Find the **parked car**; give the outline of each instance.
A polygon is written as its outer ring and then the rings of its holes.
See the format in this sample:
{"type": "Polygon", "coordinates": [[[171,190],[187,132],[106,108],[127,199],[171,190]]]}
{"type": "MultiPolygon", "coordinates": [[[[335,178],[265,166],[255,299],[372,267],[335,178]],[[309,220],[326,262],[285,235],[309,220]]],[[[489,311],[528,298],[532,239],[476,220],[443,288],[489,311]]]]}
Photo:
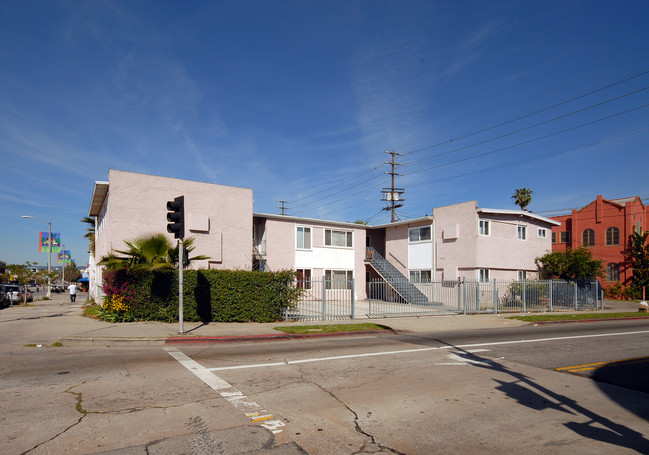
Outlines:
{"type": "Polygon", "coordinates": [[[11,304],[19,304],[25,301],[25,292],[27,293],[27,302],[33,301],[33,296],[29,290],[25,291],[24,287],[19,285],[4,285],[4,293],[6,301],[11,304]]]}
{"type": "Polygon", "coordinates": [[[11,305],[10,294],[8,294],[8,285],[2,284],[0,286],[0,307],[4,308],[5,307],[11,305]]]}

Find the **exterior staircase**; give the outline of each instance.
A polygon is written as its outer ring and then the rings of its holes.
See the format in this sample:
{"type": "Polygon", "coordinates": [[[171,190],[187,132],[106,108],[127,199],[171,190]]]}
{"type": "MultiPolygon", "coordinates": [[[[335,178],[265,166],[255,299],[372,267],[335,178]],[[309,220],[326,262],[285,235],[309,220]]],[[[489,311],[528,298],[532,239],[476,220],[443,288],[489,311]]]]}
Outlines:
{"type": "Polygon", "coordinates": [[[376,271],[403,300],[408,304],[425,305],[430,305],[431,303],[424,293],[423,293],[401,273],[387,260],[372,247],[366,247],[366,257],[365,262],[369,263],[376,271]]]}

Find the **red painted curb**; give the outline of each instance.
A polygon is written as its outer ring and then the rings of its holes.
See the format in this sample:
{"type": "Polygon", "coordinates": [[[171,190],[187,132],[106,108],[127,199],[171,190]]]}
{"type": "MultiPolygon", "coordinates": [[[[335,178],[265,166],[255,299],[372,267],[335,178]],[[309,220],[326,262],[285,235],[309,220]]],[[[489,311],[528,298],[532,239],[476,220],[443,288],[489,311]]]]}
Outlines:
{"type": "Polygon", "coordinates": [[[170,337],[165,340],[165,344],[204,344],[224,342],[255,341],[269,341],[274,340],[297,339],[327,337],[372,334],[394,334],[399,332],[392,330],[369,330],[365,331],[338,332],[328,333],[298,334],[282,334],[252,335],[230,336],[212,336],[170,337]]]}

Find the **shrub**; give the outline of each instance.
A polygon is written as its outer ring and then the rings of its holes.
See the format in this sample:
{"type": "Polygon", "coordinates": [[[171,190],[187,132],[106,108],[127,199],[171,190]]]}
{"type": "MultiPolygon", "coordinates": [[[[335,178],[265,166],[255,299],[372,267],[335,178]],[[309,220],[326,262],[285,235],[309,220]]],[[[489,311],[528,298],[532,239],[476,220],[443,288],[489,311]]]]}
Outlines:
{"type": "Polygon", "coordinates": [[[621,285],[619,281],[614,285],[612,285],[605,288],[605,297],[610,298],[616,299],[622,296],[623,294],[623,290],[621,285]]]}
{"type": "MultiPolygon", "coordinates": [[[[183,275],[183,308],[184,320],[210,322],[270,322],[282,320],[285,308],[295,306],[300,291],[295,286],[295,271],[271,272],[230,271],[226,270],[186,270],[183,275]]],[[[118,314],[128,314],[139,320],[154,320],[170,322],[178,320],[178,276],[176,270],[156,271],[135,271],[124,268],[104,272],[104,292],[108,298],[103,302],[112,312],[117,304],[129,309],[118,314]]]]}

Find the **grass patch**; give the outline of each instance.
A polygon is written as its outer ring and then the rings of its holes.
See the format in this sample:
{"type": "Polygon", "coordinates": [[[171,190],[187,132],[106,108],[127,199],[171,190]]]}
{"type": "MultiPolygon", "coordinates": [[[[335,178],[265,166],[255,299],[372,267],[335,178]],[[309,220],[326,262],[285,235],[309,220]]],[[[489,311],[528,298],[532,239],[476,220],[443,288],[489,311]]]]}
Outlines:
{"type": "Polygon", "coordinates": [[[83,316],[88,317],[94,318],[98,318],[101,314],[102,310],[101,306],[97,304],[91,304],[89,305],[84,305],[83,308],[83,316]]]}
{"type": "Polygon", "coordinates": [[[371,323],[361,323],[359,324],[346,324],[324,325],[296,326],[287,326],[275,327],[276,330],[289,334],[304,334],[350,332],[366,331],[387,330],[393,330],[387,326],[371,323]]]}
{"type": "Polygon", "coordinates": [[[55,347],[62,347],[63,345],[62,343],[57,341],[58,342],[55,342],[50,346],[55,347]]]}
{"type": "Polygon", "coordinates": [[[590,313],[568,314],[546,314],[522,316],[510,316],[506,319],[515,319],[528,322],[561,321],[592,319],[628,318],[629,317],[649,317],[648,313],[640,312],[621,312],[617,313],[590,313]]]}

